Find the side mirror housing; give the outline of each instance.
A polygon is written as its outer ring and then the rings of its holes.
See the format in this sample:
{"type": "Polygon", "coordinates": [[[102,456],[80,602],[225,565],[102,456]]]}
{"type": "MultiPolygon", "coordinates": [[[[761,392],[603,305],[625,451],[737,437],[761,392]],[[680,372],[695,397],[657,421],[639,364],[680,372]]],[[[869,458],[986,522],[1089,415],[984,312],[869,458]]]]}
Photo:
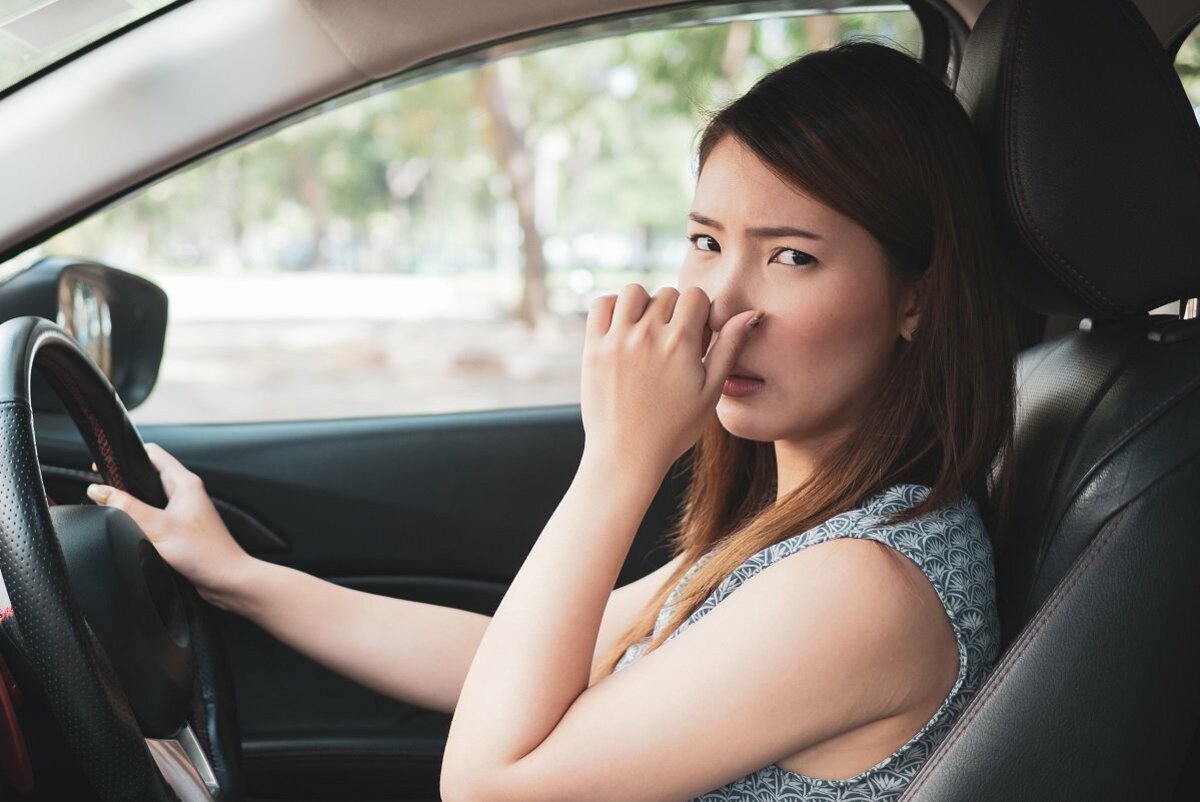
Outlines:
{"type": "MultiPolygon", "coordinates": [[[[168,303],[166,293],[153,282],[95,261],[65,257],[45,257],[0,285],[0,321],[24,315],[36,315],[55,321],[67,329],[105,373],[127,409],[133,409],[147,398],[157,379],[165,342],[168,303]]],[[[32,394],[36,411],[52,411],[60,409],[56,396],[35,376],[32,394]]]]}

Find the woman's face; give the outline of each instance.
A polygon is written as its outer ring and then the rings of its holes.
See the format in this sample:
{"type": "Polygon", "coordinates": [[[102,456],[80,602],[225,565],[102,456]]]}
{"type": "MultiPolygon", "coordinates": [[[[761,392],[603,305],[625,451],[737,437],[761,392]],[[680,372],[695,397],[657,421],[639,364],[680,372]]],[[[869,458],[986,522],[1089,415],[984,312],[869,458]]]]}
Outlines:
{"type": "Polygon", "coordinates": [[[806,196],[774,174],[737,139],[727,136],[712,150],[699,176],[688,226],[690,249],[681,270],[678,287],[700,286],[713,302],[708,326],[716,332],[736,313],[756,308],[767,312],[757,332],[752,332],[732,372],[761,376],[761,383],[741,383],[741,390],[728,382],[716,408],[723,427],[736,436],[757,441],[784,441],[806,451],[816,450],[855,425],[899,342],[918,322],[909,293],[895,290],[889,281],[883,250],[874,237],[855,221],[806,196]]]}

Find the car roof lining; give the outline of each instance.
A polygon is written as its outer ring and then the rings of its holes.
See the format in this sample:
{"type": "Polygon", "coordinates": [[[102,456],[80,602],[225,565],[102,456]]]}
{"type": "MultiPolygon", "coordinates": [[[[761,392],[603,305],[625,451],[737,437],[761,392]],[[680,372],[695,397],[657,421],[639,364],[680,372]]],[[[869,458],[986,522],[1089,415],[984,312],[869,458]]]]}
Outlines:
{"type": "Polygon", "coordinates": [[[529,31],[552,29],[587,19],[629,12],[678,7],[680,4],[649,3],[644,0],[557,0],[553,4],[540,0],[507,0],[503,3],[465,3],[442,0],[407,0],[403,4],[390,0],[357,0],[349,4],[341,0],[302,0],[305,5],[353,65],[372,78],[382,78],[450,54],[479,47],[529,31]]]}
{"type": "MultiPolygon", "coordinates": [[[[431,58],[433,53],[447,53],[485,44],[523,31],[551,28],[584,19],[656,8],[675,8],[685,4],[646,3],[635,0],[559,0],[553,4],[538,0],[507,0],[502,4],[472,4],[458,20],[452,8],[460,3],[443,0],[408,0],[402,4],[389,0],[357,0],[351,4],[340,0],[302,0],[350,60],[368,75],[381,78],[431,58]],[[404,23],[410,18],[439,21],[454,21],[448,25],[409,26],[404,23]]],[[[1162,42],[1170,43],[1200,15],[1200,8],[1191,0],[1134,0],[1162,42]]],[[[987,0],[943,0],[971,28],[987,0]]]]}
{"type": "MultiPolygon", "coordinates": [[[[714,4],[710,3],[667,4],[635,0],[508,0],[504,4],[456,0],[357,0],[351,4],[340,0],[193,0],[67,63],[5,97],[0,104],[0,163],[5,164],[6,192],[0,194],[0,259],[7,258],[129,191],[189,161],[292,114],[377,79],[530,32],[543,31],[612,15],[714,4]]],[[[1138,4],[1163,42],[1172,42],[1200,11],[1200,0],[1141,0],[1138,4]]],[[[943,0],[972,25],[983,0],[943,0]]]]}

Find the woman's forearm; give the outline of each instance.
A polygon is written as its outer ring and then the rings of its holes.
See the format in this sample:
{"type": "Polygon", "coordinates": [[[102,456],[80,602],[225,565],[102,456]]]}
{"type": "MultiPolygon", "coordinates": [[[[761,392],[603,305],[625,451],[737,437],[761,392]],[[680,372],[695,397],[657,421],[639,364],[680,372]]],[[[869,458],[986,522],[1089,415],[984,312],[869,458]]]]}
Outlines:
{"type": "Polygon", "coordinates": [[[497,610],[472,662],[450,730],[443,764],[442,793],[448,798],[469,798],[527,755],[555,728],[570,705],[588,686],[591,660],[608,595],[638,527],[667,470],[640,466],[637,461],[605,456],[593,458],[586,452],[570,487],[529,554],[497,610]]]}
{"type": "Polygon", "coordinates": [[[481,614],[443,606],[381,596],[345,588],[294,569],[251,558],[236,569],[238,577],[221,596],[211,599],[220,607],[248,618],[285,644],[334,671],[386,695],[423,708],[452,713],[458,701],[465,676],[491,618],[481,614]]]}

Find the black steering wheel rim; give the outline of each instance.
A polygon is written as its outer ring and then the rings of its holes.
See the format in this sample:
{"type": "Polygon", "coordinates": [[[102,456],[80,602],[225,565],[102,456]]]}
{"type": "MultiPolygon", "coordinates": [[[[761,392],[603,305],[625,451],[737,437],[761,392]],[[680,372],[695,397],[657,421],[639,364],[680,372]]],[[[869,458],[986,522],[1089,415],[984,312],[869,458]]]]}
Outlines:
{"type": "MultiPolygon", "coordinates": [[[[52,523],[35,444],[30,389],[35,367],[60,397],[83,437],[105,481],[155,506],[165,506],[166,498],[157,472],[117,393],[94,362],[62,328],[41,317],[22,317],[0,324],[0,535],[0,567],[20,633],[21,651],[33,670],[65,738],[97,795],[103,800],[176,800],[177,796],[158,769],[116,672],[88,627],[71,586],[67,566],[52,523]]],[[[216,628],[213,612],[185,579],[175,574],[189,629],[195,682],[187,719],[211,765],[218,786],[216,799],[243,799],[240,747],[228,663],[216,628]]]]}

